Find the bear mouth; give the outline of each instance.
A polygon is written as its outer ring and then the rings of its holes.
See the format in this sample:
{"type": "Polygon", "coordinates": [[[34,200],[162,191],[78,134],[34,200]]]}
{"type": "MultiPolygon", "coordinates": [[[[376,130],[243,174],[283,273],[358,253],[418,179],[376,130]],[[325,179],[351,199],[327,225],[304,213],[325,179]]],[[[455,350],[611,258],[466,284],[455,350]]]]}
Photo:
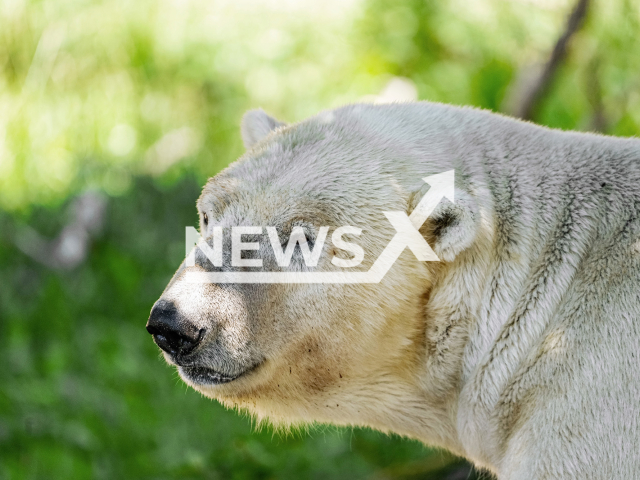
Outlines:
{"type": "Polygon", "coordinates": [[[179,366],[179,370],[180,374],[190,381],[197,384],[204,385],[218,385],[231,382],[244,375],[252,371],[259,366],[259,363],[236,375],[228,375],[206,367],[194,366],[179,366]]]}
{"type": "Polygon", "coordinates": [[[205,367],[179,367],[180,373],[194,383],[214,385],[228,383],[236,379],[240,375],[233,376],[229,376],[205,367]]]}

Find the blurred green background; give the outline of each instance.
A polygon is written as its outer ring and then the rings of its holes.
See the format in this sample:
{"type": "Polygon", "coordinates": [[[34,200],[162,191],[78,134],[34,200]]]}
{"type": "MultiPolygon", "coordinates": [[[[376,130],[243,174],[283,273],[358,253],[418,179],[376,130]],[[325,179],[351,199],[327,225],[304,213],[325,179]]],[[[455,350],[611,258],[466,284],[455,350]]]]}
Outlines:
{"type": "MultiPolygon", "coordinates": [[[[352,102],[411,98],[477,106],[512,113],[561,34],[574,3],[561,0],[206,0],[66,0],[46,1],[0,0],[0,479],[149,478],[283,479],[298,478],[479,478],[460,460],[410,441],[365,430],[317,426],[285,436],[266,430],[254,431],[250,421],[189,390],[163,361],[144,327],[148,313],[184,255],[184,226],[197,224],[195,201],[204,182],[242,153],[238,124],[245,109],[261,107],[285,121],[298,121],[321,110],[352,102]]],[[[550,126],[628,136],[640,133],[640,3],[636,0],[602,0],[589,4],[585,25],[575,34],[551,84],[532,112],[533,121],[550,126]]]]}

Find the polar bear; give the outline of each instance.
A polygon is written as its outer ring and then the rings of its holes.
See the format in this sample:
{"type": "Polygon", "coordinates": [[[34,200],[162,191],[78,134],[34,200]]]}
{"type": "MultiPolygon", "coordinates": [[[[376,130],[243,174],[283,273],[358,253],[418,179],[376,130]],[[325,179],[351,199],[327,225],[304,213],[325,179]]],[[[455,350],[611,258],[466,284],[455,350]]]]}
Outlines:
{"type": "Polygon", "coordinates": [[[310,422],[365,426],[410,437],[448,449],[497,474],[500,479],[640,478],[640,140],[552,130],[484,111],[429,103],[353,105],[326,112],[294,125],[285,125],[260,110],[247,112],[240,128],[248,152],[206,184],[197,203],[202,238],[212,247],[218,242],[218,258],[195,247],[191,262],[183,262],[152,311],[146,328],[185,382],[203,394],[279,426],[310,422]],[[422,179],[453,170],[455,174],[454,201],[442,198],[417,230],[439,261],[422,261],[407,247],[378,282],[196,282],[191,274],[268,271],[325,272],[340,270],[334,259],[353,260],[357,246],[366,254],[358,265],[340,269],[367,272],[397,233],[386,212],[413,212],[433,187],[422,179]],[[282,267],[275,257],[273,235],[283,248],[294,242],[289,267],[282,267]],[[350,226],[352,234],[331,241],[325,227],[350,226]],[[313,249],[320,252],[315,264],[306,264],[313,249]]]}

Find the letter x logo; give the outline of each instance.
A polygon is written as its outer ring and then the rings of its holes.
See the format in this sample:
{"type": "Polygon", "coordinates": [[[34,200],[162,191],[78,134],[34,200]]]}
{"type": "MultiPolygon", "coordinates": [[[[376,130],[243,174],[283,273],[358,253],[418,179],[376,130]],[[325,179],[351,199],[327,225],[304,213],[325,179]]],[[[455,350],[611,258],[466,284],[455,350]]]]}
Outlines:
{"type": "Polygon", "coordinates": [[[444,196],[454,203],[454,169],[437,175],[430,176],[423,179],[431,187],[411,213],[407,215],[403,212],[395,211],[383,212],[397,232],[389,245],[408,247],[420,261],[439,261],[438,257],[423,237],[419,230],[444,196]]]}

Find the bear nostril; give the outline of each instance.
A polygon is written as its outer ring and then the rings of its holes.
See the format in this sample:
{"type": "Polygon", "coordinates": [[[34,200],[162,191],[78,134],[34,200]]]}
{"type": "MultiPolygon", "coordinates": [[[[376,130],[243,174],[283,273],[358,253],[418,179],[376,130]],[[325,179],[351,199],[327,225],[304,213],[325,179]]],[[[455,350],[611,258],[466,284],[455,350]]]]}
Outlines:
{"type": "Polygon", "coordinates": [[[152,335],[155,342],[162,350],[172,355],[186,355],[192,352],[202,340],[205,333],[205,329],[198,329],[192,324],[179,317],[177,310],[173,304],[167,304],[159,302],[152,310],[146,329],[152,335]]]}
{"type": "Polygon", "coordinates": [[[200,335],[194,339],[185,337],[179,333],[171,332],[164,332],[162,333],[157,333],[153,334],[154,340],[158,346],[169,353],[174,354],[186,355],[195,349],[200,340],[200,335]]]}

